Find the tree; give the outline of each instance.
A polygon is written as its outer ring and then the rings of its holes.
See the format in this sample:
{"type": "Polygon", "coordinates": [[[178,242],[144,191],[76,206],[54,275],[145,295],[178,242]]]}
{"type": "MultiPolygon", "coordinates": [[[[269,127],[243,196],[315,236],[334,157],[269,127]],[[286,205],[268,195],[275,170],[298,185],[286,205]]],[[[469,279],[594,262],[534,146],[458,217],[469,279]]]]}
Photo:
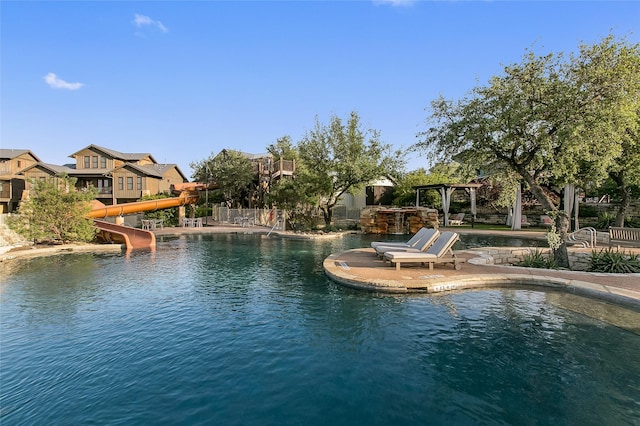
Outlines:
{"type": "MultiPolygon", "coordinates": [[[[580,55],[572,58],[571,70],[584,105],[583,118],[587,125],[577,133],[577,137],[604,142],[609,147],[619,153],[610,164],[600,166],[607,168],[608,176],[616,185],[616,194],[620,202],[616,218],[616,226],[623,226],[633,193],[640,184],[640,44],[630,44],[624,39],[618,42],[610,35],[600,43],[592,46],[581,46],[580,55]],[[591,105],[585,99],[584,93],[593,94],[591,105]]],[[[587,169],[587,181],[593,172],[587,169]]]]}
{"type": "Polygon", "coordinates": [[[215,155],[211,154],[209,158],[189,164],[194,171],[192,178],[198,181],[205,182],[213,181],[218,185],[218,190],[228,207],[232,207],[234,205],[241,206],[244,200],[250,192],[254,177],[253,165],[250,160],[237,151],[231,150],[222,150],[219,154],[215,155]]]}
{"type": "MultiPolygon", "coordinates": [[[[178,207],[174,207],[170,208],[166,208],[157,210],[143,212],[144,219],[149,219],[162,220],[165,227],[166,226],[177,226],[179,222],[179,218],[178,207]]],[[[138,201],[143,201],[163,199],[173,197],[169,194],[155,194],[153,195],[146,195],[140,198],[138,201]]]]}
{"type": "Polygon", "coordinates": [[[415,146],[419,149],[431,149],[434,158],[458,158],[463,161],[515,172],[526,184],[544,208],[556,217],[556,225],[563,243],[554,252],[557,263],[561,266],[569,266],[565,242],[570,219],[544,188],[561,188],[567,183],[584,185],[588,182],[601,183],[623,152],[622,142],[624,134],[637,123],[637,110],[631,107],[638,98],[638,46],[616,41],[610,35],[596,46],[580,46],[580,54],[565,61],[562,55],[536,56],[532,53],[526,54],[522,62],[505,68],[504,75],[492,77],[488,85],[474,88],[471,95],[455,103],[441,98],[432,102],[431,127],[420,135],[422,140],[415,146]]]}
{"type": "Polygon", "coordinates": [[[323,215],[326,227],[332,224],[332,210],[341,196],[347,192],[362,188],[365,184],[386,174],[395,175],[404,163],[404,156],[399,151],[392,155],[390,151],[390,146],[381,142],[378,130],[362,130],[358,113],[352,112],[345,125],[336,115],[331,117],[329,125],[321,124],[316,116],[315,130],[308,132],[298,144],[298,151],[304,167],[298,171],[296,181],[300,179],[313,194],[319,197],[318,203],[323,215]]]}
{"type": "Polygon", "coordinates": [[[283,159],[297,161],[299,157],[298,151],[291,138],[289,135],[285,135],[284,137],[278,138],[274,144],[270,144],[267,148],[267,152],[269,152],[273,157],[273,161],[278,161],[282,158],[283,159]]]}
{"type": "Polygon", "coordinates": [[[81,242],[91,241],[95,237],[97,230],[92,221],[85,216],[91,211],[91,202],[97,195],[97,190],[93,188],[88,188],[78,191],[75,186],[77,179],[61,175],[46,181],[34,181],[29,198],[21,203],[16,217],[10,221],[10,226],[24,237],[34,241],[50,240],[55,242],[66,243],[74,241],[81,242]]]}

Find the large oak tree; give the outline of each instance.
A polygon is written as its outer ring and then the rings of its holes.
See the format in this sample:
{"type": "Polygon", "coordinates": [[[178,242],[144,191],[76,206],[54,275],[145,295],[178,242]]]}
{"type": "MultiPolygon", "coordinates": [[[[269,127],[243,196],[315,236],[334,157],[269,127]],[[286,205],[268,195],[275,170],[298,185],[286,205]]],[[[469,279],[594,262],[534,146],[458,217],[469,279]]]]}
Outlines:
{"type": "MultiPolygon", "coordinates": [[[[635,168],[637,173],[638,164],[620,164],[638,153],[637,128],[639,123],[640,47],[609,35],[598,44],[580,46],[579,53],[565,58],[563,54],[538,56],[529,51],[520,64],[506,66],[503,75],[493,77],[487,85],[474,88],[469,96],[455,102],[440,98],[432,102],[428,129],[419,135],[420,141],[415,147],[428,151],[436,160],[455,158],[479,165],[489,173],[492,168],[512,170],[524,181],[544,208],[556,217],[556,226],[564,242],[569,228],[569,218],[544,188],[561,188],[568,183],[581,185],[601,183],[615,168],[635,168]]],[[[559,266],[569,266],[565,243],[554,252],[559,266]]]]}

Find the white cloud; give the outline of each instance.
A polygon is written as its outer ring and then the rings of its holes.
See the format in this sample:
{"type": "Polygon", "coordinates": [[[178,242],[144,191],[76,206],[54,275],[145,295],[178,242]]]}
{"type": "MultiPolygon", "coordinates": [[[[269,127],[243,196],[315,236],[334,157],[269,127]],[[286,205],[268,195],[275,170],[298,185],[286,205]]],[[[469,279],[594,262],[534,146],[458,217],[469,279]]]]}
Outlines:
{"type": "Polygon", "coordinates": [[[138,14],[135,13],[133,23],[139,28],[149,26],[158,28],[161,32],[167,33],[168,29],[159,21],[154,20],[147,16],[138,14]]]}
{"type": "Polygon", "coordinates": [[[76,90],[80,89],[85,84],[77,82],[73,83],[69,83],[57,77],[57,75],[53,73],[48,73],[44,78],[45,82],[51,87],[55,89],[59,89],[76,90]]]}

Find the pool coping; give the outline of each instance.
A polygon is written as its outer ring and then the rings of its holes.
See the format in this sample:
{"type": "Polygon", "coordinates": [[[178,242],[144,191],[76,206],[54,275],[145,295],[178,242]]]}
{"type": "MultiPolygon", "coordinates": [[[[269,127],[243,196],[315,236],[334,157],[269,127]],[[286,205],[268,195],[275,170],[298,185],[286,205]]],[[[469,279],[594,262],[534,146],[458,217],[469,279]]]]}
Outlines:
{"type": "Polygon", "coordinates": [[[419,292],[432,294],[486,288],[504,288],[530,286],[553,289],[602,300],[640,310],[640,274],[608,274],[577,271],[540,269],[490,264],[490,255],[487,250],[478,249],[455,251],[463,262],[460,270],[453,269],[451,265],[436,265],[433,270],[419,266],[407,266],[398,271],[388,263],[376,257],[374,249],[369,248],[354,249],[331,255],[322,262],[325,273],[331,280],[348,287],[376,292],[393,293],[419,292]]]}

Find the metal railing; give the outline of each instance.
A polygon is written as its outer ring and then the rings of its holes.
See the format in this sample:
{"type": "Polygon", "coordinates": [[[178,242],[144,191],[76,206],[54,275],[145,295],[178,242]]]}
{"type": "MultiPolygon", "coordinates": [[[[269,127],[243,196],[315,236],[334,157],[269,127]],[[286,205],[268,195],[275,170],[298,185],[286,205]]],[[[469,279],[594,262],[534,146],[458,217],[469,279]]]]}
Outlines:
{"type": "Polygon", "coordinates": [[[568,235],[567,240],[583,244],[584,247],[588,247],[595,248],[597,245],[597,232],[595,228],[591,227],[584,227],[586,228],[581,228],[573,232],[568,235]],[[588,240],[585,240],[584,236],[588,236],[588,240]]]}

